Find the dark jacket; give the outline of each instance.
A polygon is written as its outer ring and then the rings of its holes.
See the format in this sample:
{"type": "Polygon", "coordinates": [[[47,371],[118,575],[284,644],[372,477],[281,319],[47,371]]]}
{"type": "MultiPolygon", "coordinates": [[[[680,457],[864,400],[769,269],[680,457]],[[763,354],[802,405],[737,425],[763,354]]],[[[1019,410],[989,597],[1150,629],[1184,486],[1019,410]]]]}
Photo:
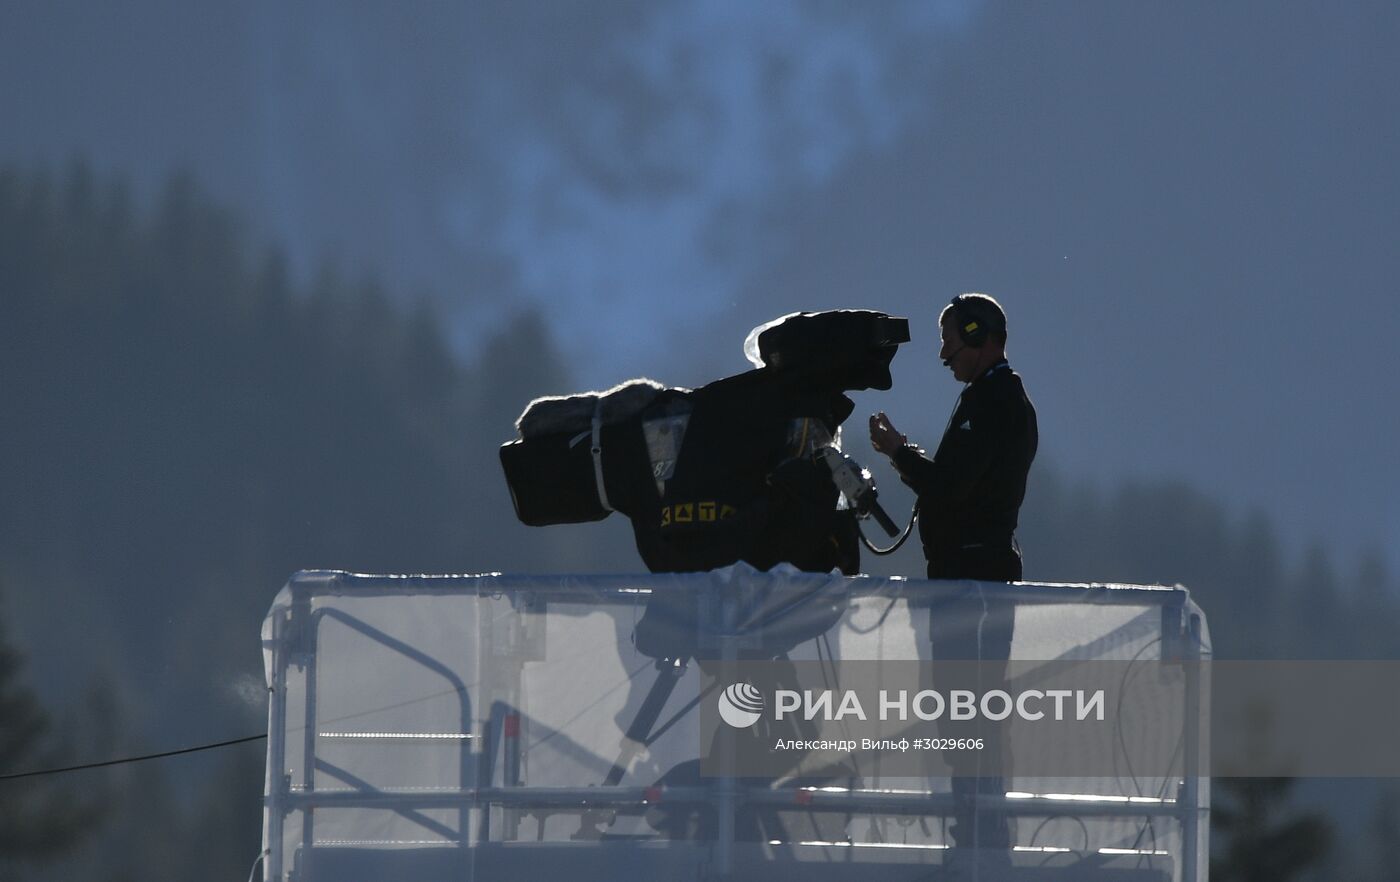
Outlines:
{"type": "Polygon", "coordinates": [[[1013,549],[1013,540],[1028,473],[1038,445],[1036,414],[1019,377],[1003,360],[966,386],[932,460],[912,444],[896,452],[893,461],[903,480],[919,495],[920,535],[932,572],[939,562],[952,560],[980,550],[997,551],[1013,549]]]}

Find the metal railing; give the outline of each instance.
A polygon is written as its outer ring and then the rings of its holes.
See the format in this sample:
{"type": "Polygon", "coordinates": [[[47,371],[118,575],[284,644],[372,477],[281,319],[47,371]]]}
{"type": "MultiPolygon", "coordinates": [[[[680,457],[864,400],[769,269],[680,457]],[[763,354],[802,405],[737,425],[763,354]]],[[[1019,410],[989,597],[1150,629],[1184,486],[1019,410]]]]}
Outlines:
{"type": "MultiPolygon", "coordinates": [[[[422,829],[432,847],[464,851],[463,866],[472,867],[473,851],[519,840],[522,817],[536,815],[540,839],[550,813],[640,815],[659,806],[706,805],[717,820],[714,838],[697,846],[706,854],[702,878],[734,878],[744,872],[736,863],[736,815],[746,807],[877,817],[946,817],[955,810],[952,794],[916,789],[748,786],[733,777],[715,776],[698,786],[535,786],[523,775],[526,716],[519,713],[526,665],[544,659],[546,617],[552,605],[636,610],[649,599],[667,591],[693,592],[701,599],[697,624],[716,659],[733,659],[763,633],[739,625],[740,598],[773,579],[854,599],[866,597],[912,600],[968,590],[1021,607],[1072,604],[1160,609],[1160,657],[1190,661],[1201,658],[1204,622],[1185,589],[1154,586],[962,583],[786,574],[778,577],[739,568],[713,574],[558,577],[502,576],[369,576],[323,571],[297,573],[276,600],[263,630],[271,693],[265,829],[265,879],[316,882],[312,852],[368,842],[357,838],[317,841],[317,813],[350,810],[388,812],[422,829]],[[455,697],[457,732],[440,736],[454,742],[456,775],[431,787],[406,788],[371,782],[318,756],[318,738],[326,738],[317,685],[324,666],[342,664],[342,659],[319,659],[322,626],[329,620],[446,685],[441,695],[455,697]],[[471,673],[416,646],[411,633],[393,633],[347,608],[378,598],[395,605],[450,598],[509,610],[492,619],[461,623],[460,640],[475,649],[471,673]],[[336,779],[340,787],[317,787],[317,773],[336,779]],[[287,844],[288,827],[296,827],[295,846],[287,844]],[[473,706],[490,711],[474,718],[473,706]]],[[[1013,817],[1138,818],[1171,822],[1179,832],[1179,847],[1171,851],[1172,875],[1142,876],[1196,882],[1203,879],[1208,788],[1202,779],[1183,774],[1171,795],[1155,798],[1118,794],[1067,796],[1021,793],[979,797],[979,802],[1013,817]]],[[[1201,749],[1199,666],[1188,665],[1182,743],[1186,770],[1194,769],[1201,749]]],[[[433,733],[357,733],[378,746],[411,744],[433,733]]],[[[773,843],[765,853],[773,861],[802,843],[773,843]]],[[[1021,870],[1016,878],[1060,878],[1021,870]]],[[[751,863],[752,848],[737,845],[751,863]]]]}

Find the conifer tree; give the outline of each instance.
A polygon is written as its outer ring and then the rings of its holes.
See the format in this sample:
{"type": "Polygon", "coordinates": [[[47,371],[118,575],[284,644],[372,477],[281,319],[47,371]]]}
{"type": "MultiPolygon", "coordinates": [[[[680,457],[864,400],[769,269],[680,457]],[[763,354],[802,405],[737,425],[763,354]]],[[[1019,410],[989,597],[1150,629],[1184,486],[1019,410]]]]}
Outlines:
{"type": "MultiPolygon", "coordinates": [[[[0,862],[39,860],[59,856],[76,843],[99,819],[101,812],[90,794],[81,797],[50,774],[0,779],[0,862]]],[[[24,658],[8,641],[0,615],[0,777],[60,767],[72,758],[55,732],[47,712],[22,679],[24,658]]]]}
{"type": "Polygon", "coordinates": [[[1290,794],[1297,779],[1282,777],[1267,778],[1217,778],[1214,783],[1214,802],[1212,806],[1212,831],[1221,847],[1211,861],[1211,882],[1283,882],[1303,878],[1304,873],[1329,855],[1332,836],[1330,828],[1321,817],[1313,813],[1300,813],[1289,809],[1290,794]]]}

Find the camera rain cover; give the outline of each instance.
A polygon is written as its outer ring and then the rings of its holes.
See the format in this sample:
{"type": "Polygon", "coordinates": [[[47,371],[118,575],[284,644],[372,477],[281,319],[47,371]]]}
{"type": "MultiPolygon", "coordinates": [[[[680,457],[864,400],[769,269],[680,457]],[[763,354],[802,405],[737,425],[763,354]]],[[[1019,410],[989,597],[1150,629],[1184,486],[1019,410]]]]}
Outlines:
{"type": "Polygon", "coordinates": [[[754,328],[747,337],[744,346],[745,357],[755,366],[784,370],[816,370],[837,372],[842,390],[890,389],[893,383],[888,367],[900,344],[910,340],[907,319],[869,310],[834,310],[819,312],[795,312],[754,328]]]}

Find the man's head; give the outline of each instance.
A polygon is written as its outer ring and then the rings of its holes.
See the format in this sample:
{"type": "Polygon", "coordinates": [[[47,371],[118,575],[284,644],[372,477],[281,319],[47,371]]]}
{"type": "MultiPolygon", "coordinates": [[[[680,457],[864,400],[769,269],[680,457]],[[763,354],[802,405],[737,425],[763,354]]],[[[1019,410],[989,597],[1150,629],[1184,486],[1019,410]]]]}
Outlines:
{"type": "Polygon", "coordinates": [[[970,382],[1004,357],[1007,334],[1005,312],[991,296],[975,293],[967,293],[956,296],[939,316],[942,343],[940,357],[959,382],[970,382]]]}

